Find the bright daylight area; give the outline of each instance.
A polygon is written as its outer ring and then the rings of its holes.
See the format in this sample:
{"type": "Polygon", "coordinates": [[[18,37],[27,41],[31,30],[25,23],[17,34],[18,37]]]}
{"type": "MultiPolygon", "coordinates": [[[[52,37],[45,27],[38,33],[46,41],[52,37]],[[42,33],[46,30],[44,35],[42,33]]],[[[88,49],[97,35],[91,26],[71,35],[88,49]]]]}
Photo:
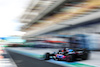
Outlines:
{"type": "Polygon", "coordinates": [[[1,33],[0,34],[0,36],[4,36],[15,35],[21,35],[25,33],[20,31],[19,32],[20,26],[22,26],[22,23],[18,22],[20,21],[18,20],[21,15],[21,12],[22,14],[28,4],[29,0],[20,0],[22,1],[18,0],[0,0],[0,19],[1,17],[0,22],[1,22],[0,27],[0,32],[3,32],[1,33]]]}
{"type": "Polygon", "coordinates": [[[100,0],[0,0],[0,67],[100,67],[100,0]]]}

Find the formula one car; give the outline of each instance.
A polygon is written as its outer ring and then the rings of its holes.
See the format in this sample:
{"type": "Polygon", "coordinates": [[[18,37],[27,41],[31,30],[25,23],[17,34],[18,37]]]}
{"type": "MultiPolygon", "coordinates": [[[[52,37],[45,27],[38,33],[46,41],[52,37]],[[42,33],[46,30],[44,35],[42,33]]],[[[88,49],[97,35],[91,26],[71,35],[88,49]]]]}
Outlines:
{"type": "Polygon", "coordinates": [[[51,59],[51,58],[55,60],[63,60],[68,62],[72,62],[77,60],[79,58],[83,60],[89,59],[88,58],[90,51],[86,49],[72,48],[65,48],[62,50],[57,51],[59,52],[55,52],[51,54],[50,53],[46,53],[44,56],[44,59],[47,60],[51,59]]]}

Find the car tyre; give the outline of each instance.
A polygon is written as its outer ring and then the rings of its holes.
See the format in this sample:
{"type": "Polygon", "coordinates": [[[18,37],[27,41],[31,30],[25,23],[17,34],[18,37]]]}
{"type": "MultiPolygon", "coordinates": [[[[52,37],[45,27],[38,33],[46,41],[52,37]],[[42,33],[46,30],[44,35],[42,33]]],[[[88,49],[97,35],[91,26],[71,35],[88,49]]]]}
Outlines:
{"type": "Polygon", "coordinates": [[[82,60],[87,60],[88,58],[88,53],[83,53],[82,60]]]}
{"type": "Polygon", "coordinates": [[[45,61],[46,60],[49,60],[50,58],[50,53],[46,53],[44,56],[45,61]]]}
{"type": "Polygon", "coordinates": [[[67,62],[71,62],[75,61],[75,55],[68,55],[67,54],[66,59],[67,62]]]}

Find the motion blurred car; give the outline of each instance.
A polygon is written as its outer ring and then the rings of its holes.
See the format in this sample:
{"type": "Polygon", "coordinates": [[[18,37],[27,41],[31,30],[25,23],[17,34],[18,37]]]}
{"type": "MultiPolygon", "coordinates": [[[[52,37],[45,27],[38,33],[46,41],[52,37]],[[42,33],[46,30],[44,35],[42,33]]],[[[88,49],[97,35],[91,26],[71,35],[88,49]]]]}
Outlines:
{"type": "Polygon", "coordinates": [[[47,60],[51,59],[51,58],[55,60],[63,60],[68,62],[72,62],[77,60],[79,58],[83,60],[87,60],[89,57],[90,51],[86,49],[78,48],[65,48],[62,50],[57,51],[59,52],[55,52],[51,54],[50,53],[46,53],[44,56],[44,59],[47,60]]]}

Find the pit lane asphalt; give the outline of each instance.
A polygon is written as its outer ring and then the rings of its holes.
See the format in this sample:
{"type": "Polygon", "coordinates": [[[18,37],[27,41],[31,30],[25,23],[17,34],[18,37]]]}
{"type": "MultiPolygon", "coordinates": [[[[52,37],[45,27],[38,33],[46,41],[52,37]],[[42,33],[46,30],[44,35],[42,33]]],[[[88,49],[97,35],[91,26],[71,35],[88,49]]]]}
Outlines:
{"type": "Polygon", "coordinates": [[[10,55],[14,61],[17,65],[19,67],[64,67],[59,65],[58,65],[51,63],[50,63],[43,61],[33,58],[23,55],[16,53],[15,53],[11,51],[6,51],[9,52],[10,55]]]}

